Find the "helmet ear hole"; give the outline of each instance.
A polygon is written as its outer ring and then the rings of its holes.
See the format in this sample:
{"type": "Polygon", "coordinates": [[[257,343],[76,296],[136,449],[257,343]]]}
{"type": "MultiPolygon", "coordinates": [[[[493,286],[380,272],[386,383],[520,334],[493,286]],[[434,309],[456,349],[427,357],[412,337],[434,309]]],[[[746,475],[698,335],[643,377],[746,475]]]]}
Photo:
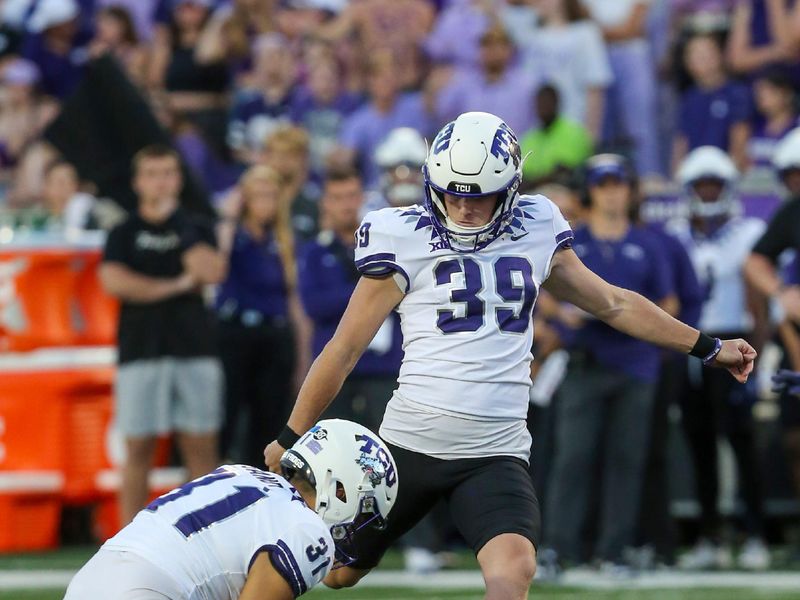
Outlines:
{"type": "Polygon", "coordinates": [[[337,480],[336,483],[336,490],[335,494],[337,499],[345,503],[347,502],[347,495],[346,490],[344,486],[341,481],[337,480]]]}

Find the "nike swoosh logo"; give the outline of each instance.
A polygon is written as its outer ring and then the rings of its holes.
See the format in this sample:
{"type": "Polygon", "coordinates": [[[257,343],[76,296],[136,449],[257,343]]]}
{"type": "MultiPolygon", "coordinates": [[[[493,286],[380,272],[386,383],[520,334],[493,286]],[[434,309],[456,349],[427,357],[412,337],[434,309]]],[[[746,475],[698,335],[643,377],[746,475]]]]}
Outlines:
{"type": "Polygon", "coordinates": [[[519,235],[510,237],[511,241],[516,241],[528,235],[531,232],[526,232],[526,233],[519,235]]]}

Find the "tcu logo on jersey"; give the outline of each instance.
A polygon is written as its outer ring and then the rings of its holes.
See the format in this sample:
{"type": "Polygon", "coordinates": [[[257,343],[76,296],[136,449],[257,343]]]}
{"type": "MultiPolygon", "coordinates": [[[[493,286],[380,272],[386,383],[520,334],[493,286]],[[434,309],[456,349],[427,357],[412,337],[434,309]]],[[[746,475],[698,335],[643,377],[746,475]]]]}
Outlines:
{"type": "Polygon", "coordinates": [[[510,158],[513,158],[516,167],[518,163],[519,149],[518,141],[512,130],[504,123],[498,127],[495,133],[490,151],[495,158],[502,159],[507,164],[510,158]]]}

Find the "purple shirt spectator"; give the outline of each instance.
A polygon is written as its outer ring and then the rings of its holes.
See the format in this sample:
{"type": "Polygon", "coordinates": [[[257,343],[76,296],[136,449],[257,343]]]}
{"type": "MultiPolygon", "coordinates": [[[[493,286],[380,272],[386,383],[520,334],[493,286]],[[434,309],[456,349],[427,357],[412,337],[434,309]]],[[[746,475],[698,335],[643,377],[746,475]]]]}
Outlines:
{"type": "Polygon", "coordinates": [[[84,34],[78,34],[74,37],[72,48],[68,54],[62,55],[56,53],[49,49],[42,34],[30,34],[23,42],[21,53],[23,57],[33,62],[38,66],[42,76],[40,84],[43,92],[63,100],[73,91],[82,78],[85,66],[88,59],[88,44],[91,38],[84,34]]]}
{"type": "MultiPolygon", "coordinates": [[[[665,298],[674,292],[672,278],[665,252],[649,231],[636,227],[631,227],[626,235],[618,240],[603,240],[594,238],[588,226],[575,229],[573,247],[576,253],[590,270],[612,284],[635,291],[656,302],[665,298]]],[[[657,379],[660,366],[660,351],[657,347],[626,335],[597,320],[591,320],[576,333],[572,349],[585,351],[600,364],[644,381],[653,382],[657,379]]]]}
{"type": "Polygon", "coordinates": [[[479,41],[481,36],[488,27],[490,18],[479,8],[475,6],[473,0],[452,0],[436,20],[433,28],[424,44],[424,49],[430,58],[435,62],[451,64],[458,67],[475,67],[479,61],[479,41]]]}
{"type": "Polygon", "coordinates": [[[772,167],[772,160],[777,144],[791,131],[800,125],[800,118],[794,118],[785,128],[778,132],[768,132],[766,123],[762,121],[754,125],[753,131],[747,145],[747,154],[753,165],[763,167],[772,167]]]}
{"type": "MultiPolygon", "coordinates": [[[[313,322],[312,352],[315,359],[333,335],[345,310],[359,277],[353,261],[354,250],[348,248],[330,232],[323,232],[315,240],[308,243],[301,250],[298,265],[299,292],[307,314],[313,322]]],[[[392,327],[392,341],[387,353],[379,353],[368,348],[361,357],[352,372],[356,376],[398,375],[402,356],[402,336],[398,314],[393,312],[390,316],[392,327]]]]}
{"type": "Polygon", "coordinates": [[[239,315],[246,311],[253,311],[270,318],[287,318],[288,311],[286,286],[283,268],[277,244],[273,236],[269,235],[262,241],[258,241],[240,227],[236,233],[230,256],[228,276],[219,288],[216,304],[218,313],[228,316],[239,315]]]}
{"type": "Polygon", "coordinates": [[[291,120],[307,130],[311,139],[310,150],[310,165],[313,177],[320,179],[324,174],[328,155],[335,148],[343,122],[351,114],[363,103],[363,97],[359,95],[345,92],[336,96],[332,102],[324,104],[315,98],[307,88],[300,88],[297,93],[292,99],[290,110],[291,120]]]}
{"type": "Polygon", "coordinates": [[[486,111],[497,115],[505,121],[518,136],[532,128],[537,122],[534,110],[534,94],[541,81],[539,77],[519,68],[509,68],[497,81],[489,82],[481,71],[470,69],[457,72],[446,86],[440,91],[436,104],[437,119],[441,122],[447,122],[456,118],[459,114],[469,111],[486,111]]]}
{"type": "Polygon", "coordinates": [[[235,149],[258,149],[262,148],[264,140],[279,124],[290,122],[290,112],[295,94],[291,92],[276,102],[269,102],[259,90],[250,90],[238,93],[234,100],[228,127],[228,144],[235,149]]]}
{"type": "Polygon", "coordinates": [[[732,125],[750,120],[752,112],[752,102],[749,89],[744,85],[734,82],[727,82],[721,87],[714,90],[704,90],[696,86],[687,90],[681,98],[678,115],[678,129],[687,138],[689,150],[705,145],[711,145],[729,151],[729,132],[732,125]]]}
{"type": "Polygon", "coordinates": [[[374,153],[377,147],[390,131],[399,127],[412,127],[424,135],[430,134],[435,126],[425,108],[420,93],[410,93],[399,97],[390,111],[386,113],[379,113],[372,103],[367,104],[350,115],[343,123],[339,139],[341,145],[356,152],[358,162],[364,179],[365,187],[372,188],[378,183],[379,169],[374,161],[374,153]]]}

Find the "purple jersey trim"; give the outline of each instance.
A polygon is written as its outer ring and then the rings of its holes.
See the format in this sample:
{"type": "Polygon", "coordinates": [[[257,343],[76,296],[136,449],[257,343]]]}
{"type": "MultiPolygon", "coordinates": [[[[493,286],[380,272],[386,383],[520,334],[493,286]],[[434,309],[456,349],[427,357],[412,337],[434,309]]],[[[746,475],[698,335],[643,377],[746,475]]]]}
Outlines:
{"type": "Polygon", "coordinates": [[[556,235],[555,239],[557,246],[560,246],[563,241],[567,240],[572,240],[574,237],[573,231],[570,228],[556,235]]]}
{"type": "Polygon", "coordinates": [[[392,253],[377,253],[375,254],[369,255],[363,258],[355,260],[356,267],[360,270],[361,268],[369,263],[376,262],[385,262],[387,261],[392,262],[396,262],[396,255],[392,253]]]}
{"type": "Polygon", "coordinates": [[[363,266],[357,266],[359,272],[366,277],[382,278],[394,272],[399,273],[405,279],[406,285],[405,291],[408,291],[410,287],[410,279],[408,275],[400,266],[395,263],[386,261],[376,261],[363,266]]]}
{"type": "Polygon", "coordinates": [[[308,589],[299,566],[287,544],[281,540],[278,540],[276,545],[270,544],[266,544],[257,549],[254,553],[249,563],[248,570],[249,571],[257,557],[261,552],[265,551],[269,553],[271,562],[280,575],[289,583],[295,597],[299,596],[305,593],[308,589]]]}

